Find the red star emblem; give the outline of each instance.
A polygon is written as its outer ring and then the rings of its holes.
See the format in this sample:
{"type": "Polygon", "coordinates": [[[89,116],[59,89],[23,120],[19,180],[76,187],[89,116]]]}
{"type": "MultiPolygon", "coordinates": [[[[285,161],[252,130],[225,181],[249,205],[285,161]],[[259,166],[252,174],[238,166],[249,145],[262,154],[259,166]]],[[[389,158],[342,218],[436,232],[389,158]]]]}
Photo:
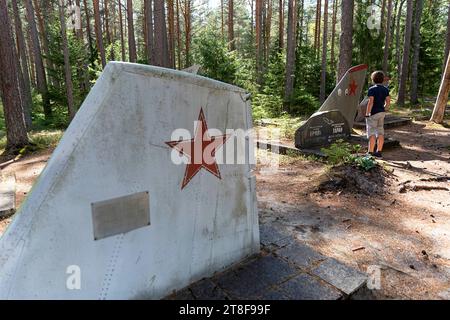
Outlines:
{"type": "Polygon", "coordinates": [[[350,84],[349,85],[348,89],[349,91],[349,95],[356,95],[356,90],[358,86],[357,85],[354,79],[352,79],[350,84]]]}
{"type": "Polygon", "coordinates": [[[170,147],[180,152],[180,154],[185,155],[188,159],[188,163],[186,167],[185,173],[181,188],[182,190],[199,171],[203,168],[221,180],[220,172],[215,157],[216,150],[222,146],[231,135],[227,134],[218,136],[209,136],[206,120],[202,109],[201,107],[196,128],[195,129],[194,138],[188,140],[170,141],[165,143],[170,147]]]}

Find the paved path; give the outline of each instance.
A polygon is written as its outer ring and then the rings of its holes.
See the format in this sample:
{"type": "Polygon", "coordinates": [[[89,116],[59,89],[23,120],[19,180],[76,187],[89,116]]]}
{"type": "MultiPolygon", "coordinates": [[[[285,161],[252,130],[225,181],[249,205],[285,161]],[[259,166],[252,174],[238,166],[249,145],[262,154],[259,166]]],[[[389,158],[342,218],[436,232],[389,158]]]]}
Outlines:
{"type": "Polygon", "coordinates": [[[324,256],[289,236],[278,231],[269,225],[260,225],[260,234],[262,249],[258,256],[250,258],[233,268],[227,270],[210,278],[205,278],[170,296],[166,299],[187,300],[202,300],[213,299],[217,300],[232,299],[255,299],[282,300],[292,299],[299,300],[324,299],[328,300],[347,299],[356,293],[364,290],[367,279],[365,274],[334,259],[324,256]]]}

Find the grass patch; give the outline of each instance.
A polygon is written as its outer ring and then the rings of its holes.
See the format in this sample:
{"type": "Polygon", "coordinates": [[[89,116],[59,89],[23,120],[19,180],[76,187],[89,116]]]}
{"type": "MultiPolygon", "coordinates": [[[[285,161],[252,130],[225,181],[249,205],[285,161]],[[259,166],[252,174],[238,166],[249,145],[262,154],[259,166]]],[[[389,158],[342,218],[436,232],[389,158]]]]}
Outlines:
{"type": "MultiPolygon", "coordinates": [[[[55,129],[53,130],[45,130],[33,131],[29,133],[30,145],[23,148],[18,152],[21,156],[50,148],[55,148],[59,142],[63,134],[62,130],[55,129]]],[[[0,139],[0,153],[3,153],[6,146],[6,138],[5,136],[0,139]]]]}

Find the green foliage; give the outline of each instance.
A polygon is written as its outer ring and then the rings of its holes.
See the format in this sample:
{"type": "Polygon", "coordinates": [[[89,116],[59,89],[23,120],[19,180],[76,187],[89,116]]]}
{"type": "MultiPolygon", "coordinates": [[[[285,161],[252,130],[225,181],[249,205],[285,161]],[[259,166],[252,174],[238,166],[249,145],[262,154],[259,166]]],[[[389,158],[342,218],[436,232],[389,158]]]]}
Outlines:
{"type": "Polygon", "coordinates": [[[335,142],[331,144],[328,148],[322,148],[321,151],[326,155],[328,163],[334,166],[344,164],[357,165],[355,166],[365,171],[368,171],[374,168],[378,164],[373,157],[368,155],[362,156],[357,154],[361,151],[361,145],[353,145],[340,139],[335,142]]]}
{"type": "MultiPolygon", "coordinates": [[[[20,155],[24,155],[43,150],[56,147],[63,134],[63,130],[39,130],[35,131],[29,132],[30,144],[22,148],[19,152],[20,155]]],[[[2,137],[0,140],[0,150],[4,150],[6,146],[6,137],[2,137]]]]}
{"type": "Polygon", "coordinates": [[[344,163],[348,163],[352,161],[352,153],[359,151],[360,145],[354,146],[347,142],[341,139],[340,139],[335,142],[331,144],[328,148],[321,148],[321,151],[325,154],[327,158],[327,162],[333,165],[343,164],[344,163]]]}
{"type": "Polygon", "coordinates": [[[375,160],[372,156],[367,155],[365,156],[353,156],[353,163],[358,167],[365,171],[368,171],[374,168],[377,164],[375,160]]]}
{"type": "Polygon", "coordinates": [[[419,92],[423,95],[429,94],[434,96],[438,93],[441,78],[443,63],[443,56],[445,40],[445,23],[447,16],[447,6],[442,1],[436,0],[438,1],[433,1],[424,7],[424,9],[421,26],[421,34],[420,57],[418,69],[419,81],[419,92]]]}
{"type": "Polygon", "coordinates": [[[206,31],[196,39],[197,52],[196,53],[196,61],[202,66],[200,71],[202,75],[221,81],[232,84],[234,84],[236,80],[236,74],[238,69],[236,61],[236,57],[234,52],[229,52],[225,41],[212,32],[206,31]]]}

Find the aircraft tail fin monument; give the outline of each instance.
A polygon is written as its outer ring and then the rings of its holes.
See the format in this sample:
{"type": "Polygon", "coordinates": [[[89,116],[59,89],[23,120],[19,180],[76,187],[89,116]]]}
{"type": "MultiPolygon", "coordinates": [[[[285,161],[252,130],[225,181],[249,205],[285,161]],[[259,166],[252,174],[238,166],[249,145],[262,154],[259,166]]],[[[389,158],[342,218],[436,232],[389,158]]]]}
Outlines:
{"type": "Polygon", "coordinates": [[[342,78],[317,112],[312,115],[296,132],[295,137],[295,146],[300,149],[307,149],[325,145],[335,140],[350,136],[363,87],[366,79],[367,65],[359,65],[349,69],[342,78]]]}
{"type": "Polygon", "coordinates": [[[259,251],[259,234],[253,166],[249,161],[244,164],[220,164],[214,157],[234,139],[226,134],[226,129],[250,129],[252,125],[250,104],[246,92],[239,88],[199,76],[172,70],[135,64],[114,62],[108,64],[70,125],[41,175],[0,241],[0,298],[20,299],[119,299],[160,298],[227,267],[245,257],[259,251]],[[200,146],[213,146],[213,162],[202,161],[192,164],[174,163],[173,154],[196,158],[185,146],[195,143],[200,138],[200,146]],[[197,135],[198,130],[207,128],[220,130],[224,135],[212,131],[206,136],[197,135]],[[192,134],[191,138],[182,138],[174,133],[177,129],[192,134]]]}

